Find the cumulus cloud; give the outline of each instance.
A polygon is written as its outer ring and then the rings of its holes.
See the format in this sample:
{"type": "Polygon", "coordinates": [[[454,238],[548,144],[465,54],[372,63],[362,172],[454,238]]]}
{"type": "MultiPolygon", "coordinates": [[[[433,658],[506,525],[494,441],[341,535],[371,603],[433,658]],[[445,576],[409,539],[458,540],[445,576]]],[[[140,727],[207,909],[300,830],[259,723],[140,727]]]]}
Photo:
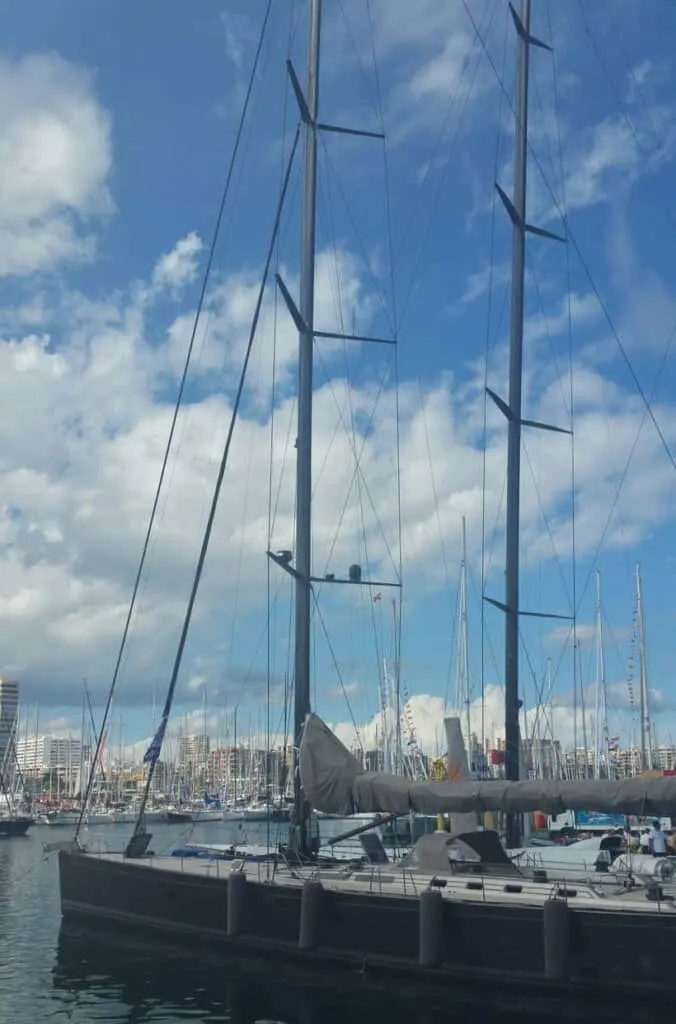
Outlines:
{"type": "MultiPolygon", "coordinates": [[[[0,522],[3,568],[0,578],[0,626],[5,633],[7,670],[46,680],[54,664],[66,672],[103,679],[102,651],[108,666],[120,635],[174,406],[157,392],[159,380],[175,365],[171,340],[161,349],[148,344],[144,327],[152,307],[134,291],[120,304],[73,301],[70,312],[74,327],[57,336],[28,334],[7,339],[0,347],[0,396],[7,410],[22,408],[22,416],[8,415],[0,422],[3,462],[0,479],[4,502],[0,522]]],[[[315,393],[315,569],[343,573],[359,552],[367,552],[370,570],[395,579],[397,520],[395,392],[391,385],[367,379],[357,385],[344,375],[342,359],[315,393]]],[[[479,381],[458,387],[451,376],[424,385],[404,380],[398,394],[404,567],[415,592],[430,592],[445,582],[440,546],[459,551],[461,515],[467,516],[470,558],[479,559],[482,498],[482,400],[479,381]]],[[[275,411],[273,442],[270,448],[270,415],[258,401],[240,421],[210,559],[198,614],[256,611],[265,591],[270,450],[276,496],[272,548],[294,546],[293,448],[295,405],[293,394],[281,386],[275,411]],[[223,594],[221,572],[237,566],[238,594],[223,594]]],[[[134,630],[133,665],[142,679],[161,653],[166,664],[184,605],[231,406],[223,391],[188,400],[180,416],[178,435],[134,630]]],[[[594,550],[642,415],[641,406],[591,368],[581,365],[577,433],[577,553],[594,550]]],[[[542,509],[548,511],[559,556],[570,551],[569,451],[567,443],[547,434],[529,454],[539,488],[525,487],[522,506],[524,542],[543,559],[553,555],[549,537],[543,536],[542,509]]],[[[617,508],[609,543],[627,545],[670,514],[674,479],[655,436],[645,432],[640,453],[617,508]]],[[[505,468],[505,430],[498,418],[487,442],[487,521],[498,521],[505,468]]],[[[247,280],[239,273],[216,286],[217,317],[243,332],[252,292],[247,280]]],[[[558,379],[532,400],[538,418],[566,422],[558,379]]],[[[318,307],[329,324],[336,301],[324,253],[317,272],[318,307]]],[[[344,290],[348,307],[369,310],[369,297],[345,253],[339,258],[351,283],[344,290]]],[[[280,382],[291,381],[294,339],[290,330],[284,337],[278,367],[280,382]]],[[[676,412],[666,404],[658,412],[667,437],[676,440],[676,412]]],[[[271,381],[262,372],[251,381],[255,396],[271,381]]],[[[263,356],[271,339],[261,333],[263,356]]]]}
{"type": "Polygon", "coordinates": [[[197,258],[203,247],[201,240],[195,232],[190,232],[186,237],[178,241],[171,251],[163,255],[156,263],[152,276],[152,285],[158,289],[166,289],[175,295],[195,279],[197,268],[197,258]]]}
{"type": "Polygon", "coordinates": [[[0,274],[25,275],[50,268],[64,261],[90,259],[94,252],[94,236],[83,229],[88,220],[113,212],[108,182],[112,161],[109,117],[93,96],[91,75],[54,55],[29,55],[16,60],[0,59],[0,274]]]}
{"type": "MultiPolygon", "coordinates": [[[[582,747],[585,735],[589,746],[593,744],[595,732],[594,696],[590,693],[584,715],[580,706],[575,710],[573,701],[565,694],[555,697],[551,704],[529,702],[520,718],[522,737],[552,739],[559,741],[563,749],[582,747]]],[[[406,723],[411,721],[418,746],[429,756],[440,756],[446,752],[446,740],[443,721],[445,716],[459,716],[464,737],[467,708],[458,709],[446,704],[443,697],[421,693],[412,696],[408,702],[408,713],[402,717],[403,740],[407,743],[409,735],[406,723]]],[[[478,741],[493,744],[504,741],[504,689],[490,684],[485,689],[483,702],[479,697],[469,703],[470,730],[478,741]]],[[[378,713],[366,722],[333,722],[330,727],[349,749],[376,749],[382,734],[382,715],[378,713]]],[[[630,706],[626,684],[614,684],[608,687],[608,727],[610,736],[620,732],[628,745],[629,712],[636,715],[630,706]]],[[[665,713],[674,712],[673,702],[666,701],[659,691],[650,690],[651,711],[658,717],[658,726],[661,731],[665,713]]]]}

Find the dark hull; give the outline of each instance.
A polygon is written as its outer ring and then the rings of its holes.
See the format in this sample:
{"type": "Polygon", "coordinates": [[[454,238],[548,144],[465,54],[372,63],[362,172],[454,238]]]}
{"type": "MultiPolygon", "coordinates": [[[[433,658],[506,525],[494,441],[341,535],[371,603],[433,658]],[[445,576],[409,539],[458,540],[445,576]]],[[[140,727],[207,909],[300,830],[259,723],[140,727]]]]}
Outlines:
{"type": "Polygon", "coordinates": [[[570,912],[568,977],[550,981],[545,974],[543,910],[536,906],[443,901],[443,936],[441,964],[435,968],[419,966],[419,899],[324,890],[317,943],[313,950],[299,949],[302,889],[248,881],[243,931],[235,938],[227,937],[228,891],[226,879],[150,868],[141,861],[115,862],[63,851],[59,855],[62,912],[65,920],[95,920],[97,929],[106,922],[140,933],[152,931],[244,953],[257,952],[312,962],[342,963],[437,985],[444,979],[460,979],[473,985],[484,982],[561,997],[576,994],[592,1001],[665,996],[676,993],[673,951],[676,940],[676,913],[627,913],[577,909],[570,912]]]}
{"type": "Polygon", "coordinates": [[[167,811],[167,821],[170,823],[185,823],[192,822],[193,816],[190,812],[172,811],[167,811]]]}
{"type": "Polygon", "coordinates": [[[24,837],[34,822],[32,818],[4,818],[0,819],[0,838],[24,837]]]}

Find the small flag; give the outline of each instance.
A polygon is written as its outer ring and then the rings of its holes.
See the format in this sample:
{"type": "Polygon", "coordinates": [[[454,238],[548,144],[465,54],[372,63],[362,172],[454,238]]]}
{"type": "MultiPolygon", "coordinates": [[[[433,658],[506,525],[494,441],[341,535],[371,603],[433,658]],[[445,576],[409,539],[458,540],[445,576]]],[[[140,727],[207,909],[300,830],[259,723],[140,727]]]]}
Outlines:
{"type": "Polygon", "coordinates": [[[377,593],[373,598],[373,603],[375,603],[381,601],[381,593],[377,593]]]}
{"type": "Polygon", "coordinates": [[[157,730],[150,744],[143,757],[143,764],[151,763],[153,766],[159,758],[166,729],[168,718],[168,714],[165,713],[162,717],[157,730]]]}

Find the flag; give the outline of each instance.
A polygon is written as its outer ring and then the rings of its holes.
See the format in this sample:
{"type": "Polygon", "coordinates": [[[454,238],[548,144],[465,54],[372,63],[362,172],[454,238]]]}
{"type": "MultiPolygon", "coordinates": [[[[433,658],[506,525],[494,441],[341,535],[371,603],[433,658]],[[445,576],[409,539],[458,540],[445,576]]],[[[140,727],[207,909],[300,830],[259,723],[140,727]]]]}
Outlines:
{"type": "Polygon", "coordinates": [[[153,766],[159,758],[166,729],[168,718],[168,714],[165,713],[162,717],[157,730],[150,744],[143,757],[143,764],[151,763],[153,766]]]}
{"type": "Polygon", "coordinates": [[[379,601],[381,601],[381,593],[377,593],[373,598],[373,603],[375,603],[379,601]]]}

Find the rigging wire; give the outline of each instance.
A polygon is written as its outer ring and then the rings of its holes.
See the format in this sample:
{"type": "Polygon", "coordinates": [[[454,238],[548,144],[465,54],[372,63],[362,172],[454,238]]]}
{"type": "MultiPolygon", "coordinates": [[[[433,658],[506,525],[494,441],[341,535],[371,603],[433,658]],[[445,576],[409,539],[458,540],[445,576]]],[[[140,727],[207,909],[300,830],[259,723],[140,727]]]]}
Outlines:
{"type": "MultiPolygon", "coordinates": [[[[222,222],[247,118],[248,111],[272,8],[272,0],[267,0],[266,7],[232,150],[218,209],[210,247],[192,328],[191,334],[164,455],[129,606],[98,738],[93,765],[98,760],[107,726],[114,694],[127,644],[128,637],[158,508],[188,376],[199,323],[204,305],[222,222]]],[[[90,772],[86,789],[74,835],[74,842],[78,838],[91,792],[94,775],[90,772]]]]}
{"type": "MultiPolygon", "coordinates": [[[[361,463],[369,437],[372,431],[378,406],[384,391],[387,368],[384,369],[375,397],[365,424],[360,446],[358,450],[348,430],[343,411],[341,408],[320,349],[317,349],[318,362],[326,372],[327,386],[337,408],[339,420],[331,440],[332,445],[340,425],[344,429],[354,456],[355,465],[338,520],[338,524],[327,556],[325,571],[328,571],[330,561],[338,540],[338,533],[347,510],[350,498],[357,474],[361,472],[361,463]]],[[[361,482],[376,520],[382,541],[396,574],[397,570],[396,562],[379,516],[376,505],[365,477],[362,472],[361,482]]],[[[327,464],[328,452],[322,467],[322,471],[327,464]]]]}
{"type": "MultiPolygon", "coordinates": [[[[356,486],[356,500],[359,522],[355,532],[359,532],[359,540],[362,547],[368,578],[372,577],[363,495],[364,480],[357,459],[357,442],[358,434],[348,358],[348,346],[345,337],[346,332],[344,302],[338,251],[335,242],[336,235],[335,224],[332,214],[330,181],[328,171],[324,168],[325,173],[324,190],[328,200],[325,207],[322,203],[321,212],[326,222],[327,235],[332,239],[331,248],[330,284],[332,288],[337,326],[342,344],[345,380],[345,392],[344,407],[341,414],[330,380],[329,372],[322,358],[321,363],[339,412],[339,416],[317,479],[316,487],[327,465],[330,451],[337,436],[341,422],[349,421],[345,425],[349,445],[355,460],[350,486],[331,548],[333,552],[352,491],[352,486],[356,486]]],[[[376,674],[379,678],[384,654],[384,641],[382,637],[382,613],[380,617],[381,625],[381,635],[379,639],[372,591],[369,587],[371,627],[373,631],[376,662],[376,674]]],[[[363,363],[366,347],[363,343],[359,349],[359,363],[363,363]]],[[[355,319],[356,299],[352,311],[353,316],[352,333],[357,334],[355,319]]]]}
{"type": "Polygon", "coordinates": [[[315,587],[311,587],[311,593],[315,607],[315,611],[319,620],[339,682],[346,704],[352,725],[363,757],[365,756],[364,746],[356,719],[342,675],[340,668],[329,634],[314,588],[315,587]]]}
{"type": "MultiPolygon", "coordinates": [[[[160,748],[163,740],[173,700],[195,602],[204,566],[230,450],[231,444],[244,390],[249,362],[256,334],[270,269],[273,258],[287,190],[301,129],[297,128],[277,209],[271,238],[253,316],[223,453],[219,469],[186,612],[159,729],[156,737],[160,748]]],[[[144,812],[157,759],[150,759],[149,770],[134,834],[138,834],[142,828],[144,812]]]]}

